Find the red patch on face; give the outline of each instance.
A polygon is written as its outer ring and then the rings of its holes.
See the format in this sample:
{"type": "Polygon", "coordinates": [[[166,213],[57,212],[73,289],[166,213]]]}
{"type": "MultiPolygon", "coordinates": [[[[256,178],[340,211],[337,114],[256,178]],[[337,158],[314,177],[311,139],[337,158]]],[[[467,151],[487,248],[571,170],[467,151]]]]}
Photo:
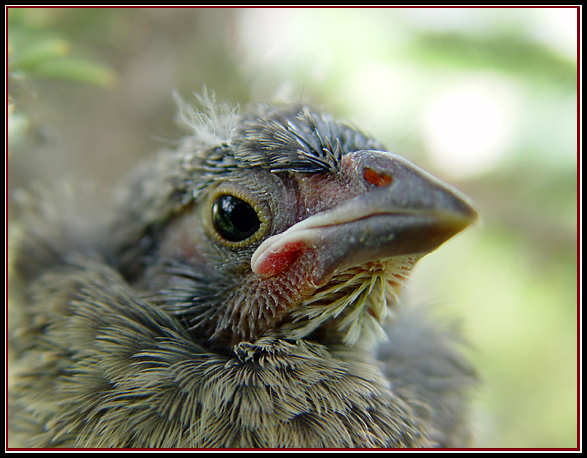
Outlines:
{"type": "Polygon", "coordinates": [[[256,272],[262,275],[273,276],[283,271],[299,258],[302,253],[306,248],[306,243],[299,241],[286,244],[282,249],[276,252],[268,254],[256,268],[256,272]]]}
{"type": "Polygon", "coordinates": [[[376,186],[381,187],[389,185],[392,181],[392,177],[390,175],[383,173],[379,173],[369,168],[364,168],[364,178],[370,183],[376,186]]]}

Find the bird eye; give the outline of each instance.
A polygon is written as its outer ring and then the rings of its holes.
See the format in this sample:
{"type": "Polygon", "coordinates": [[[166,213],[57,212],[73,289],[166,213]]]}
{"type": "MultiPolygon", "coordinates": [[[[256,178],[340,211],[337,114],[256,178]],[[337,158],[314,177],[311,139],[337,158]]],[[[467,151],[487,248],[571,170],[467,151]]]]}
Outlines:
{"type": "Polygon", "coordinates": [[[259,218],[253,207],[248,203],[232,195],[221,195],[213,201],[212,208],[212,222],[218,234],[228,241],[235,242],[239,242],[245,240],[254,234],[259,230],[261,223],[259,218]]]}

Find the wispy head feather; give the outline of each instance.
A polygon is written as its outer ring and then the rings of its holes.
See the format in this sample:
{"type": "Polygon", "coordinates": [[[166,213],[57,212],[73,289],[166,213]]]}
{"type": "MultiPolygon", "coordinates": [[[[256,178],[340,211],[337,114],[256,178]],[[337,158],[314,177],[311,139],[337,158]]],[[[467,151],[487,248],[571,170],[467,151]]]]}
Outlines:
{"type": "Polygon", "coordinates": [[[202,94],[193,93],[200,107],[189,105],[177,92],[173,92],[179,109],[177,116],[179,125],[188,130],[189,134],[183,139],[180,150],[186,153],[202,153],[202,157],[206,156],[205,151],[218,146],[227,144],[238,123],[239,105],[231,106],[226,103],[220,103],[216,101],[214,92],[204,89],[202,94]]]}
{"type": "Polygon", "coordinates": [[[180,108],[179,120],[192,132],[182,141],[180,150],[183,155],[186,170],[195,176],[193,197],[197,196],[200,190],[229,170],[261,168],[274,172],[315,173],[337,173],[343,154],[366,149],[383,149],[382,145],[352,126],[336,120],[329,115],[314,111],[304,104],[274,105],[262,103],[251,106],[241,113],[238,108],[216,103],[213,93],[205,92],[197,97],[201,110],[189,106],[176,95],[180,108]]]}

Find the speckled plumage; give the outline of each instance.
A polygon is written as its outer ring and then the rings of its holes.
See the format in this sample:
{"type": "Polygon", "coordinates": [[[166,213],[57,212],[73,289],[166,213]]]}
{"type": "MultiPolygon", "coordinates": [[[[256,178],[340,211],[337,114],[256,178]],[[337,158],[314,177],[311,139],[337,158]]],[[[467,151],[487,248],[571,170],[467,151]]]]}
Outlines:
{"type": "MultiPolygon", "coordinates": [[[[398,295],[415,261],[470,223],[474,214],[459,196],[398,157],[382,152],[384,147],[361,131],[302,105],[255,105],[242,113],[204,97],[202,113],[184,106],[180,116],[191,131],[174,151],[165,152],[136,171],[112,205],[101,202],[76,204],[69,193],[23,199],[27,211],[15,250],[11,338],[15,381],[11,387],[10,434],[17,445],[35,447],[137,447],[178,448],[208,447],[307,448],[386,447],[461,447],[468,446],[467,393],[476,376],[455,348],[453,337],[427,323],[427,318],[397,307],[398,295]],[[341,234],[352,232],[347,248],[332,218],[358,199],[385,200],[389,189],[403,179],[406,195],[399,189],[402,213],[396,234],[387,238],[379,227],[380,217],[343,221],[341,234]],[[240,241],[223,239],[209,210],[228,194],[248,203],[258,217],[258,230],[240,241]],[[431,204],[463,219],[454,224],[450,218],[414,226],[416,242],[409,241],[412,210],[427,217],[431,204]],[[383,258],[361,253],[377,253],[377,237],[381,237],[383,258]],[[376,234],[375,242],[361,234],[376,234]],[[365,229],[363,220],[374,221],[365,229]]],[[[395,227],[396,216],[386,214],[384,223],[395,227]]]]}

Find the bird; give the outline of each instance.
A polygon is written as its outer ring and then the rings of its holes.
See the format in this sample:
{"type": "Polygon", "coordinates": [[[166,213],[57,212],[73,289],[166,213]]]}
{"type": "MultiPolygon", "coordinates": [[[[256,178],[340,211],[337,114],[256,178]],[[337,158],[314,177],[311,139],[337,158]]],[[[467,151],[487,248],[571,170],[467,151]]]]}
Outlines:
{"type": "Polygon", "coordinates": [[[236,449],[459,448],[471,446],[470,400],[479,376],[460,348],[460,336],[435,322],[423,311],[404,305],[401,298],[415,263],[479,219],[471,199],[387,148],[352,124],[303,102],[262,102],[240,107],[217,101],[212,93],[203,93],[193,105],[181,100],[178,118],[187,133],[171,147],[141,162],[108,198],[78,189],[22,192],[19,202],[22,209],[18,240],[12,248],[10,349],[13,380],[9,389],[9,435],[25,447],[62,448],[221,448],[236,449]]]}

